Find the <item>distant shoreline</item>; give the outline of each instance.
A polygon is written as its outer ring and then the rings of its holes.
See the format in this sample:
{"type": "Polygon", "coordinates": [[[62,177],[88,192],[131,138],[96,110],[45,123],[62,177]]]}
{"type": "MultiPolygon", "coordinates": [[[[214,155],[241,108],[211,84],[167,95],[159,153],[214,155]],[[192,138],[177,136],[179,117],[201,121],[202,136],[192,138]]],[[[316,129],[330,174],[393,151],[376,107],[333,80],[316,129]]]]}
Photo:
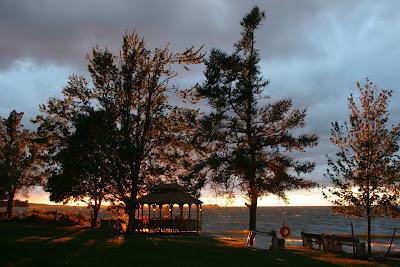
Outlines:
{"type": "MultiPolygon", "coordinates": [[[[269,207],[267,208],[283,207],[287,208],[306,207],[311,207],[309,208],[316,207],[332,207],[332,205],[295,205],[297,206],[291,205],[275,205],[273,206],[258,206],[258,208],[264,208],[269,207]]],[[[28,206],[66,206],[73,207],[86,208],[86,205],[79,205],[67,204],[47,203],[28,203],[28,206]]],[[[202,207],[205,208],[242,208],[246,207],[245,205],[241,206],[220,205],[218,204],[203,204],[202,207]]],[[[110,205],[102,205],[102,207],[107,207],[110,205]]]]}

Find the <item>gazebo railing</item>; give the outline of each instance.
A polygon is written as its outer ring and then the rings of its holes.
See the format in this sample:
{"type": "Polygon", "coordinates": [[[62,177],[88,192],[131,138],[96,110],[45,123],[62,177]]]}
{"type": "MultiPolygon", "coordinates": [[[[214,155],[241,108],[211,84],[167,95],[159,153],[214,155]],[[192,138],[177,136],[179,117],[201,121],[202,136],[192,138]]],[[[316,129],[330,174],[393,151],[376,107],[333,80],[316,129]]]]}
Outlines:
{"type": "Polygon", "coordinates": [[[181,220],[177,219],[176,220],[166,219],[149,219],[145,220],[136,220],[136,231],[152,233],[163,232],[171,233],[190,232],[201,232],[201,220],[193,219],[185,219],[181,220]]]}

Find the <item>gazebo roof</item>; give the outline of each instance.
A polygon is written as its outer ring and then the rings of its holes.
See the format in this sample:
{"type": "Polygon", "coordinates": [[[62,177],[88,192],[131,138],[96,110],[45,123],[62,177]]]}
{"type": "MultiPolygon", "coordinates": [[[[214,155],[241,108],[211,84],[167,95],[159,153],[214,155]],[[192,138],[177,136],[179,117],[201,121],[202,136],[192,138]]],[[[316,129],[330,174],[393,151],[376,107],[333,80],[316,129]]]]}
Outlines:
{"type": "Polygon", "coordinates": [[[202,204],[202,201],[192,196],[186,191],[184,187],[179,185],[176,183],[171,183],[169,184],[160,184],[153,187],[150,191],[150,193],[144,196],[137,200],[137,203],[142,204],[177,204],[181,205],[186,204],[202,204]]]}

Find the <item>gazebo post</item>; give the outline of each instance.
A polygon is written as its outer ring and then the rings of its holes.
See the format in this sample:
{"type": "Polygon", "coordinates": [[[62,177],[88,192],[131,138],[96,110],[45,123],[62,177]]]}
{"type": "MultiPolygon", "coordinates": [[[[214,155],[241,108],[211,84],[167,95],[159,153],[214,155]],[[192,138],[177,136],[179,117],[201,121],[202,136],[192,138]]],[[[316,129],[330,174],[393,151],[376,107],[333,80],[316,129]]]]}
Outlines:
{"type": "Polygon", "coordinates": [[[148,231],[150,234],[150,226],[151,212],[151,206],[152,205],[148,204],[148,231]]]}
{"type": "Polygon", "coordinates": [[[160,222],[162,219],[162,208],[163,204],[159,204],[159,214],[160,222]]]}
{"type": "Polygon", "coordinates": [[[151,206],[152,205],[148,204],[148,217],[149,221],[151,217],[151,206]]]}
{"type": "Polygon", "coordinates": [[[189,205],[188,214],[188,218],[190,221],[191,217],[191,205],[189,202],[188,206],[189,205]]]}
{"type": "Polygon", "coordinates": [[[173,204],[169,204],[170,220],[169,224],[171,228],[170,230],[171,232],[175,232],[175,225],[173,221],[172,222],[173,218],[173,206],[174,206],[173,204]]]}
{"type": "Polygon", "coordinates": [[[180,219],[182,222],[183,218],[183,205],[181,204],[179,204],[180,212],[180,219]]]}
{"type": "MultiPolygon", "coordinates": [[[[202,204],[200,204],[200,220],[202,223],[202,204]]],[[[200,231],[202,230],[201,227],[202,229],[202,224],[200,224],[200,231]]]]}
{"type": "Polygon", "coordinates": [[[145,205],[141,204],[141,218],[143,221],[144,213],[144,206],[145,205]]]}
{"type": "Polygon", "coordinates": [[[183,225],[183,204],[179,204],[180,212],[180,231],[182,231],[183,225]]]}
{"type": "Polygon", "coordinates": [[[199,204],[196,204],[196,231],[199,232],[199,204]]]}

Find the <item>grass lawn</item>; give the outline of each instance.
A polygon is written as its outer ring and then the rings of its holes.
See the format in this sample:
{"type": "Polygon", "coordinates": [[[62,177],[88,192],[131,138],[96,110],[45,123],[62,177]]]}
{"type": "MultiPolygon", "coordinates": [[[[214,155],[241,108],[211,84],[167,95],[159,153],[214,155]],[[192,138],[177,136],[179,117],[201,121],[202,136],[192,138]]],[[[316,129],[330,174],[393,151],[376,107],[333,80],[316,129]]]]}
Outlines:
{"type": "MultiPolygon", "coordinates": [[[[61,226],[45,224],[32,224],[24,222],[0,221],[0,266],[140,266],[278,266],[317,266],[358,265],[377,265],[369,262],[349,259],[302,248],[292,248],[280,253],[274,253],[267,251],[257,251],[240,247],[239,243],[229,242],[208,237],[179,237],[115,236],[111,233],[81,227],[61,226]]],[[[400,266],[400,261],[392,260],[390,264],[394,266],[400,266]]]]}

